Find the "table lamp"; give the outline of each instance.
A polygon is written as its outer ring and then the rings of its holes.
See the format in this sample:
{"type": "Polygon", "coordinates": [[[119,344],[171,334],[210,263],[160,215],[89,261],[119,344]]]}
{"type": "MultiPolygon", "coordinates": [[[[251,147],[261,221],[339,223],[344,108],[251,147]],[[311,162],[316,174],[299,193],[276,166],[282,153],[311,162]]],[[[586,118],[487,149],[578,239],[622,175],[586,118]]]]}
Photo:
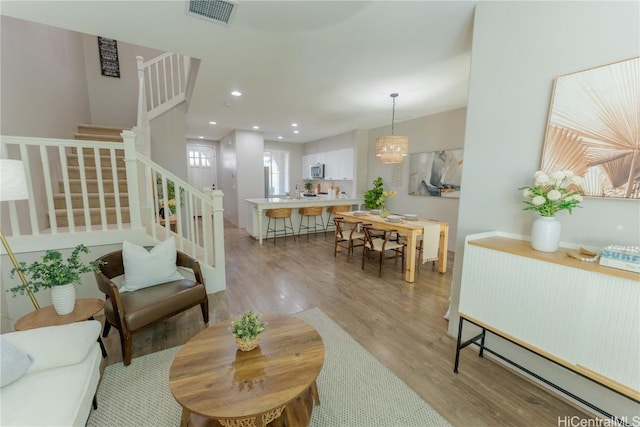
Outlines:
{"type": "MultiPolygon", "coordinates": [[[[27,200],[28,196],[27,182],[23,164],[21,160],[0,159],[0,202],[4,201],[27,200]]],[[[19,265],[4,235],[0,228],[0,239],[14,267],[18,269],[19,265]]],[[[27,285],[27,281],[23,273],[18,271],[18,275],[25,286],[28,295],[36,310],[41,309],[31,289],[27,285]]]]}

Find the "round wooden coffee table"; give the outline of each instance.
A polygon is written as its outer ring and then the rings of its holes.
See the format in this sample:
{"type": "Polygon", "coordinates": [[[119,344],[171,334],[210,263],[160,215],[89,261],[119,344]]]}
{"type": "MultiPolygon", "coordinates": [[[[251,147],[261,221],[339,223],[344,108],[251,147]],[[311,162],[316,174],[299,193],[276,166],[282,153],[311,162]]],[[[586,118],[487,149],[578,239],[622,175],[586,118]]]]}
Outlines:
{"type": "Polygon", "coordinates": [[[174,397],[183,408],[181,426],[186,426],[192,413],[211,419],[217,425],[234,427],[252,425],[293,426],[308,425],[314,404],[320,405],[316,382],[324,361],[324,345],[317,331],[309,324],[295,317],[277,314],[265,314],[262,319],[267,322],[266,331],[261,335],[259,348],[246,352],[238,350],[230,330],[230,322],[217,323],[204,330],[187,342],[175,357],[170,370],[169,383],[174,397]]]}

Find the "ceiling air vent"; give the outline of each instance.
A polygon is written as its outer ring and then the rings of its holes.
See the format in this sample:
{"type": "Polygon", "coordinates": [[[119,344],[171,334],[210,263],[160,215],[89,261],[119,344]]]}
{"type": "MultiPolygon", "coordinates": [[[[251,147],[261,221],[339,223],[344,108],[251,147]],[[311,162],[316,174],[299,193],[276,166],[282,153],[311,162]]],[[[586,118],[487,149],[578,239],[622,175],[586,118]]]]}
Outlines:
{"type": "Polygon", "coordinates": [[[188,12],[191,14],[218,22],[228,24],[237,5],[233,2],[221,0],[188,0],[188,12]]]}

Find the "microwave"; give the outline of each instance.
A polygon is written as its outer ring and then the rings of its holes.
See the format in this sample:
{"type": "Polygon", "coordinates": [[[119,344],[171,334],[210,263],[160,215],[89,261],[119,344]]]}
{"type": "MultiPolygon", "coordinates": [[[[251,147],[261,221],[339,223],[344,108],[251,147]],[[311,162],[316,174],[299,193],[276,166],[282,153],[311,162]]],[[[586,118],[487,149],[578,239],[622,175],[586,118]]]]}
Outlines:
{"type": "Polygon", "coordinates": [[[324,178],[324,164],[319,164],[318,162],[318,164],[310,166],[310,178],[324,178]]]}

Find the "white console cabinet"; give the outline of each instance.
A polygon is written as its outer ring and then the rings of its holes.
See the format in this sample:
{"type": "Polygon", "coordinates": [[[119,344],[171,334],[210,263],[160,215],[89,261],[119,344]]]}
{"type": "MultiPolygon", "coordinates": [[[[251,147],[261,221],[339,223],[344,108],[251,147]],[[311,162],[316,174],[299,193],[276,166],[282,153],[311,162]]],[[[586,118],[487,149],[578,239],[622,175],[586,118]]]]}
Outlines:
{"type": "Polygon", "coordinates": [[[466,320],[488,331],[542,356],[637,402],[640,397],[640,274],[584,262],[568,257],[564,247],[553,253],[538,252],[532,249],[529,242],[504,233],[493,232],[466,236],[459,308],[461,324],[466,320]]]}

